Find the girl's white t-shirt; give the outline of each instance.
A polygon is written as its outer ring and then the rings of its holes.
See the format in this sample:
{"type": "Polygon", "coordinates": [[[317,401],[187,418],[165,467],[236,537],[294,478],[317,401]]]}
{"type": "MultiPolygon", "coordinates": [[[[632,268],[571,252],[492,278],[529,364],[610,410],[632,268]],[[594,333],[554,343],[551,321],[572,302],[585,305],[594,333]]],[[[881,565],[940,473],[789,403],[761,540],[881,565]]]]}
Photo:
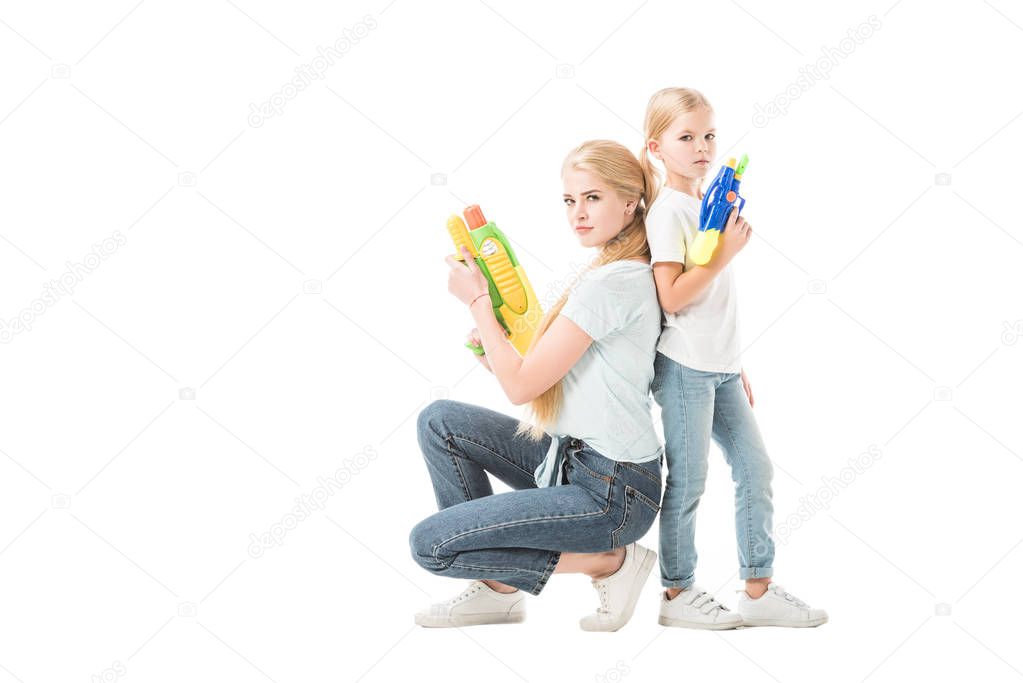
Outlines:
{"type": "MultiPolygon", "coordinates": [[[[693,302],[674,314],[664,311],[663,329],[656,350],[678,363],[697,370],[712,372],[737,373],[741,368],[737,289],[731,262],[693,302]]],[[[645,218],[652,265],[658,262],[678,262],[687,271],[694,265],[687,255],[698,233],[701,200],[680,191],[663,186],[645,218]]]]}

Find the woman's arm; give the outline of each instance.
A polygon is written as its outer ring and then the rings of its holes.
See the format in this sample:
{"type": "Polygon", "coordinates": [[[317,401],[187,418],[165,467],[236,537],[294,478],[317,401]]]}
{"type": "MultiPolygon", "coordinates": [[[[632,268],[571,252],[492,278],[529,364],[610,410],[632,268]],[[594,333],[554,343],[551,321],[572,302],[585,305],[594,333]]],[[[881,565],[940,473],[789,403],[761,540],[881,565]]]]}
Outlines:
{"type": "Polygon", "coordinates": [[[478,328],[490,367],[510,401],[515,405],[522,405],[536,398],[565,376],[582,356],[593,340],[573,322],[567,318],[558,316],[525,358],[521,358],[506,338],[504,330],[495,317],[489,295],[482,297],[471,306],[471,311],[478,328]]]}
{"type": "Polygon", "coordinates": [[[476,324],[490,367],[508,398],[515,406],[527,403],[549,389],[573,367],[594,340],[569,319],[558,316],[529,353],[524,360],[510,343],[495,315],[486,276],[482,273],[470,254],[462,247],[462,261],[450,256],[444,259],[451,268],[448,274],[448,290],[463,303],[468,305],[476,324]]]}

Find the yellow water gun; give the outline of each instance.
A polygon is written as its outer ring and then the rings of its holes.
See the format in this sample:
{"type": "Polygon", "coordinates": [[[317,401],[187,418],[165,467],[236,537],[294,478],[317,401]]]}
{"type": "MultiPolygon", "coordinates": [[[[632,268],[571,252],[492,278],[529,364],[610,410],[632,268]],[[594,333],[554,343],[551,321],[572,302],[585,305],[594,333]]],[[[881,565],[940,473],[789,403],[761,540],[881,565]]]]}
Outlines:
{"type": "MultiPolygon", "coordinates": [[[[489,292],[495,316],[504,329],[509,340],[521,356],[525,355],[535,335],[543,314],[530,283],[512,248],[509,240],[492,221],[487,221],[478,205],[471,205],[464,210],[465,222],[457,215],[453,215],[448,219],[447,228],[455,247],[455,259],[463,260],[460,248],[464,245],[488,280],[489,292]]],[[[479,356],[485,353],[482,346],[469,342],[464,344],[479,356]]]]}

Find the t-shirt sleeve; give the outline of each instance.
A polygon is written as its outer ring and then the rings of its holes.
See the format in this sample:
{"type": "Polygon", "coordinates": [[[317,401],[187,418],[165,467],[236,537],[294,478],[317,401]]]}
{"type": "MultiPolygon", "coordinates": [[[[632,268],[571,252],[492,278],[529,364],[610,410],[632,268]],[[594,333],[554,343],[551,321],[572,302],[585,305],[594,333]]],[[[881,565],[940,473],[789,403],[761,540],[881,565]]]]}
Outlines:
{"type": "Polygon", "coordinates": [[[664,262],[670,262],[685,263],[685,244],[683,224],[680,218],[669,206],[662,204],[654,209],[646,218],[647,239],[651,250],[651,263],[664,262]]]}
{"type": "Polygon", "coordinates": [[[596,341],[623,327],[625,314],[622,309],[622,301],[621,292],[617,292],[601,277],[590,277],[582,280],[575,290],[569,296],[560,314],[573,322],[589,336],[596,341]]]}

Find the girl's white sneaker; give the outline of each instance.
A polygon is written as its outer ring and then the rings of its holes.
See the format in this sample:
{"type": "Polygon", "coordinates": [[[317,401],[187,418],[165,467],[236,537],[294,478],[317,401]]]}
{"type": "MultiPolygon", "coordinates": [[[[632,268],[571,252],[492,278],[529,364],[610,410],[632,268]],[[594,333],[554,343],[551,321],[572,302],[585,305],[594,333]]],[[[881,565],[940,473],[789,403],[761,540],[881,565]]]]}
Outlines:
{"type": "Polygon", "coordinates": [[[658,623],[665,626],[715,630],[733,629],[743,625],[743,618],[720,603],[709,593],[698,586],[694,585],[677,594],[675,598],[669,600],[665,592],[661,593],[660,613],[658,623]]]}
{"type": "Polygon", "coordinates": [[[743,626],[816,627],[828,621],[828,614],[823,609],[815,609],[786,591],[779,584],[771,582],[765,594],[754,600],[743,590],[739,591],[738,613],[742,617],[743,626]]]}
{"type": "Polygon", "coordinates": [[[474,625],[518,623],[525,619],[525,605],[524,592],[520,590],[510,593],[498,593],[481,581],[473,581],[463,592],[445,602],[433,604],[427,609],[415,615],[415,623],[423,627],[434,628],[470,626],[474,625]]]}
{"type": "Polygon", "coordinates": [[[645,582],[655,564],[657,556],[655,552],[635,543],[625,546],[626,553],[622,566],[613,574],[603,579],[593,579],[591,583],[597,591],[600,601],[600,606],[595,613],[588,615],[580,620],[580,627],[586,631],[616,631],[626,624],[631,617],[645,582]]]}

